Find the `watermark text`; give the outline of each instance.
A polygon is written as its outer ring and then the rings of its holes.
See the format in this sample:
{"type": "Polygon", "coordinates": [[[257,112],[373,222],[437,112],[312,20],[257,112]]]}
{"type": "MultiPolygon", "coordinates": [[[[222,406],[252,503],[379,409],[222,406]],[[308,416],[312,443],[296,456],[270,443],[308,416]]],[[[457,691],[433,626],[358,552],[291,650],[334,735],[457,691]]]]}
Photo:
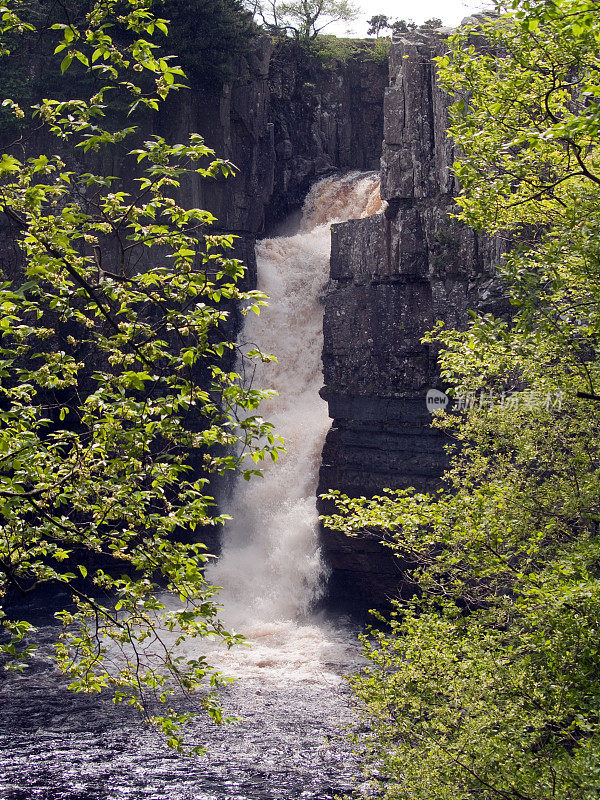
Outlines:
{"type": "Polygon", "coordinates": [[[550,392],[541,392],[533,390],[520,392],[497,392],[493,390],[485,391],[457,393],[452,399],[442,391],[435,389],[429,389],[426,395],[426,405],[430,414],[446,408],[451,404],[454,410],[465,411],[477,409],[490,409],[495,406],[501,406],[510,409],[561,411],[565,394],[561,389],[550,392]]]}

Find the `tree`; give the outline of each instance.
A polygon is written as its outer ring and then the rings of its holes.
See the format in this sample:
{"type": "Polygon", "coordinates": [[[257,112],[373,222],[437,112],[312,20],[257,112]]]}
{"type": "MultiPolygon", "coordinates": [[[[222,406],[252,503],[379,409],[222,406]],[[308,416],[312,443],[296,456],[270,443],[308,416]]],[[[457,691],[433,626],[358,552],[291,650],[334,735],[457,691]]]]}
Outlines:
{"type": "Polygon", "coordinates": [[[266,0],[262,2],[254,2],[253,6],[258,17],[267,28],[277,32],[284,32],[291,31],[296,38],[305,41],[309,41],[316,38],[318,34],[331,24],[338,21],[351,22],[359,16],[359,9],[347,0],[291,0],[287,2],[279,2],[279,0],[266,0]]]}
{"type": "MultiPolygon", "coordinates": [[[[150,13],[151,0],[102,0],[45,7],[43,21],[55,35],[61,74],[70,73],[77,88],[93,87],[90,96],[44,100],[30,110],[7,98],[3,104],[22,122],[34,122],[57,152],[21,154],[29,127],[0,158],[0,202],[5,228],[21,251],[9,277],[7,254],[0,292],[0,597],[27,595],[45,586],[63,587],[73,601],[57,614],[65,626],[56,644],[56,660],[76,692],[112,691],[116,703],[128,703],[165,731],[170,747],[182,747],[181,730],[191,713],[176,711],[170,699],[177,692],[199,690],[204,708],[218,722],[223,714],[211,690],[225,679],[202,658],[183,656],[178,644],[191,637],[215,637],[232,647],[240,638],[225,631],[217,616],[216,591],[202,577],[207,548],[192,539],[195,530],[222,522],[209,491],[209,474],[240,468],[247,479],[258,471],[244,462],[277,456],[279,446],[268,424],[255,413],[264,393],[245,383],[232,368],[236,347],[226,320],[234,303],[258,313],[263,295],[237,287],[244,265],[229,256],[234,238],[209,232],[214,219],[208,211],[183,207],[177,199],[182,182],[193,176],[209,180],[235,172],[232,164],[217,157],[195,133],[187,143],[171,145],[157,135],[132,147],[135,126],[127,127],[111,111],[111,103],[132,115],[156,109],[185,76],[170,56],[162,56],[154,39],[167,33],[167,21],[150,13]],[[123,188],[120,179],[93,168],[107,149],[124,148],[135,188],[123,188]]],[[[20,619],[15,605],[0,611],[0,651],[8,668],[21,668],[33,649],[31,625],[20,619]]],[[[29,33],[36,33],[40,10],[34,3],[4,2],[0,30],[4,57],[29,33]]],[[[256,350],[243,357],[248,360],[269,358],[256,350]]]]}
{"type": "Polygon", "coordinates": [[[394,21],[391,26],[393,35],[396,36],[416,29],[416,23],[410,21],[406,21],[403,19],[394,21]]]}
{"type": "Polygon", "coordinates": [[[590,800],[598,795],[600,659],[597,628],[600,611],[600,405],[598,401],[600,322],[600,249],[597,232],[600,221],[600,151],[597,0],[517,1],[501,6],[502,18],[460,30],[439,65],[441,81],[454,95],[450,133],[461,154],[455,169],[463,187],[458,200],[460,217],[484,232],[510,234],[511,248],[499,270],[515,312],[509,320],[475,313],[467,331],[437,329],[426,338],[441,347],[440,370],[455,396],[465,399],[456,414],[438,413],[437,424],[452,436],[456,446],[444,489],[433,495],[388,491],[378,498],[352,500],[332,494],[340,506],[328,523],[351,534],[368,527],[385,532],[389,545],[415,567],[407,575],[420,589],[411,602],[396,602],[394,615],[364,643],[372,667],[353,681],[373,730],[365,745],[381,776],[384,798],[515,800],[565,799],[590,800]]]}
{"type": "Polygon", "coordinates": [[[390,22],[388,17],[384,15],[375,15],[366,21],[368,26],[369,24],[368,35],[375,35],[378,39],[382,30],[391,28],[390,22]]]}
{"type": "Polygon", "coordinates": [[[443,23],[440,18],[428,18],[421,26],[422,28],[429,29],[435,29],[441,27],[443,23]]]}
{"type": "Polygon", "coordinates": [[[195,91],[217,94],[221,91],[223,82],[236,80],[236,59],[249,53],[254,45],[257,29],[251,12],[245,8],[241,0],[188,0],[184,3],[173,0],[155,0],[156,11],[169,20],[169,45],[177,55],[195,91]]]}

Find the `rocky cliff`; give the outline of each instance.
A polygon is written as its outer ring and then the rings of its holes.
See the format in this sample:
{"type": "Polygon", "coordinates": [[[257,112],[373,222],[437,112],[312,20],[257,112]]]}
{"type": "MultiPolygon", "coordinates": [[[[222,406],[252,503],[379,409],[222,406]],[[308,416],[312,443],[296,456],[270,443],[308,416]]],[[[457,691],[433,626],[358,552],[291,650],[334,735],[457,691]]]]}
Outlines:
{"type": "MultiPolygon", "coordinates": [[[[156,114],[141,113],[133,122],[137,127],[136,139],[143,141],[156,133],[171,142],[186,142],[191,132],[200,133],[218,156],[232,161],[238,168],[237,177],[210,181],[199,177],[184,181],[179,192],[182,205],[209,209],[217,218],[216,229],[238,235],[236,254],[248,265],[247,284],[252,288],[256,283],[254,244],[257,237],[301,205],[312,181],[335,170],[378,169],[383,136],[383,96],[388,80],[388,63],[373,58],[372,44],[365,43],[354,56],[325,62],[290,40],[274,45],[269,36],[258,37],[249,55],[239,56],[232,72],[236,79],[212,93],[190,81],[190,89],[171,95],[156,114]]],[[[133,192],[134,183],[126,154],[137,142],[128,139],[122,151],[114,147],[108,153],[86,155],[86,167],[101,174],[119,175],[133,192]]],[[[0,219],[0,241],[5,269],[10,273],[20,271],[21,255],[9,222],[0,219]]],[[[27,138],[29,153],[54,152],[57,146],[56,139],[37,127],[27,138]]],[[[232,306],[230,335],[235,336],[240,320],[232,306]]],[[[67,146],[62,154],[67,163],[77,157],[67,146]]],[[[0,139],[11,140],[12,131],[0,130],[0,139]]],[[[218,546],[209,530],[207,537],[214,548],[218,546]]],[[[57,349],[64,349],[62,341],[56,343],[57,349]]]]}
{"type": "MultiPolygon", "coordinates": [[[[385,487],[429,489],[438,485],[446,463],[442,434],[432,429],[424,397],[429,388],[441,388],[434,350],[420,339],[439,319],[456,328],[465,325],[470,307],[487,307],[497,311],[503,302],[493,279],[493,266],[500,256],[499,246],[450,218],[456,186],[451,170],[454,158],[453,147],[446,135],[449,99],[437,84],[434,57],[445,52],[445,36],[432,33],[413,33],[393,44],[390,62],[390,83],[384,99],[384,141],[381,165],[381,191],[384,214],[334,226],[332,236],[331,281],[325,301],[323,365],[326,397],[333,422],[323,453],[319,490],[338,488],[351,495],[372,495],[385,487]]],[[[354,606],[385,604],[386,598],[401,588],[399,567],[373,534],[351,539],[330,531],[323,531],[323,549],[332,569],[329,591],[331,601],[354,606]]]]}
{"type": "MultiPolygon", "coordinates": [[[[192,205],[210,210],[217,218],[218,229],[238,236],[236,254],[248,266],[247,285],[253,288],[256,284],[255,239],[300,207],[313,181],[335,170],[375,170],[379,168],[383,135],[383,97],[388,81],[388,63],[371,59],[368,48],[350,58],[325,65],[291,40],[274,46],[268,36],[258,40],[253,53],[237,60],[235,81],[224,86],[219,96],[211,99],[190,85],[190,90],[173,95],[159,113],[141,121],[140,138],[156,133],[173,142],[187,140],[190,132],[199,132],[219,157],[228,158],[238,167],[237,177],[223,180],[208,181],[200,178],[188,181],[181,188],[182,200],[186,206],[192,205]]],[[[219,531],[215,529],[204,532],[205,541],[214,552],[219,549],[219,531]]],[[[241,321],[236,308],[231,308],[231,335],[235,336],[241,321]]],[[[230,476],[221,483],[215,482],[215,493],[227,492],[230,476]]],[[[123,168],[104,165],[108,172],[123,174],[123,168]]]]}
{"type": "Polygon", "coordinates": [[[200,133],[219,156],[230,159],[240,169],[237,178],[211,182],[198,180],[183,187],[186,203],[209,209],[216,215],[220,229],[239,234],[241,255],[252,269],[254,238],[300,206],[311,184],[316,178],[336,169],[379,169],[383,133],[383,96],[388,80],[387,62],[374,61],[368,48],[353,57],[326,65],[291,40],[274,46],[268,37],[263,37],[250,56],[238,60],[235,83],[226,84],[218,98],[210,100],[193,89],[176,95],[153,119],[151,132],[160,133],[172,141],[182,140],[192,131],[200,133]]]}
{"type": "MultiPolygon", "coordinates": [[[[268,35],[257,36],[247,56],[237,56],[230,70],[235,79],[218,87],[195,86],[192,76],[189,89],[172,94],[157,113],[143,113],[122,123],[137,126],[137,139],[143,141],[156,133],[171,142],[186,142],[191,132],[200,133],[218,157],[230,159],[238,168],[237,177],[210,181],[200,177],[186,181],[179,190],[183,204],[208,209],[216,216],[219,230],[237,234],[239,255],[249,266],[248,283],[254,286],[254,239],[300,206],[313,180],[334,170],[379,169],[383,132],[383,94],[387,85],[388,63],[374,58],[373,42],[354,42],[354,55],[326,60],[308,52],[292,39],[274,44],[268,35]]],[[[121,153],[117,147],[97,157],[89,153],[85,160],[91,170],[123,177],[126,187],[134,188],[126,154],[137,143],[128,138],[121,153]]],[[[56,152],[56,139],[38,127],[27,135],[27,153],[56,152]]],[[[6,144],[14,138],[14,130],[0,130],[0,140],[6,144]]],[[[68,146],[62,153],[68,164],[74,157],[68,146]]],[[[27,58],[41,59],[34,49],[27,58]]]]}

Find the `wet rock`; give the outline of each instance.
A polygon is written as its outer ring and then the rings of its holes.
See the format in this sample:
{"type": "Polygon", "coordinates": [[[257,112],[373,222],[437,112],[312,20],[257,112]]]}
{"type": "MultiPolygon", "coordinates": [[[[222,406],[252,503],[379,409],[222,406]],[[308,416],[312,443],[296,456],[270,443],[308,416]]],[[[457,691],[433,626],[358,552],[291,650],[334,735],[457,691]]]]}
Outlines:
{"type": "MultiPolygon", "coordinates": [[[[372,495],[387,487],[425,490],[437,487],[447,463],[443,435],[431,428],[425,397],[428,388],[442,388],[434,349],[421,341],[438,319],[453,327],[465,326],[470,308],[502,310],[507,305],[493,274],[501,254],[501,244],[479,235],[450,217],[456,185],[450,169],[454,159],[453,146],[446,136],[449,98],[436,83],[434,57],[445,52],[445,36],[433,33],[413,33],[393,43],[390,60],[390,87],[385,91],[383,155],[381,161],[381,195],[387,203],[383,214],[334,226],[332,236],[331,283],[324,299],[324,396],[328,401],[333,424],[324,447],[319,491],[336,488],[353,495],[372,495]]],[[[323,551],[332,569],[329,591],[330,602],[360,609],[367,605],[385,605],[390,597],[406,589],[401,567],[375,537],[367,534],[351,539],[324,529],[322,536],[323,551]]]]}

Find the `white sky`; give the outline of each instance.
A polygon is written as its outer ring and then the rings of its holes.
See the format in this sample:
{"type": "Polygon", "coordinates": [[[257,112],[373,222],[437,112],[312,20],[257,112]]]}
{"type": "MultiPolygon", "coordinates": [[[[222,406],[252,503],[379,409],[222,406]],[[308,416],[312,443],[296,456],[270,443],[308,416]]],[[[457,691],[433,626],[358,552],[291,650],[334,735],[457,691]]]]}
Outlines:
{"type": "Polygon", "coordinates": [[[366,20],[377,14],[387,15],[391,20],[400,19],[412,20],[418,24],[422,23],[427,19],[436,17],[441,19],[445,25],[456,26],[464,18],[484,8],[491,8],[493,4],[490,0],[422,0],[418,2],[406,0],[353,0],[362,9],[359,19],[349,27],[345,24],[333,24],[327,27],[323,32],[341,36],[348,35],[364,37],[367,32],[366,20]]]}

